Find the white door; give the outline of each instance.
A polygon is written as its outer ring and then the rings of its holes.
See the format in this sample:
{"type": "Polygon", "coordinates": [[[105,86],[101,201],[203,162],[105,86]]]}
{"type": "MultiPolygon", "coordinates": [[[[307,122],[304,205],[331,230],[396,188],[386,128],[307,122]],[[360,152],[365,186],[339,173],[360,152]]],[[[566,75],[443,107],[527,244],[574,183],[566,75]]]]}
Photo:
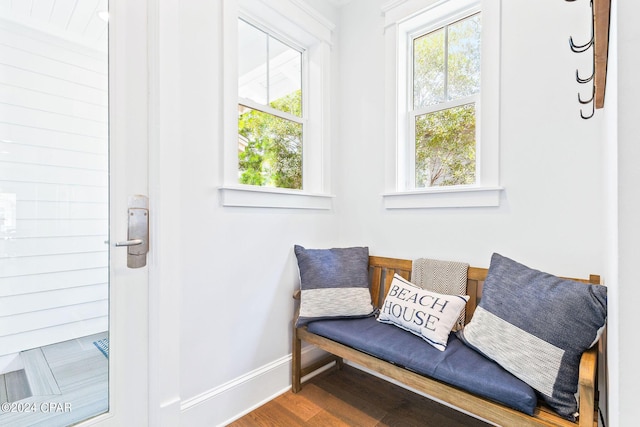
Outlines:
{"type": "MultiPolygon", "coordinates": [[[[110,251],[111,255],[110,300],[110,334],[111,338],[110,359],[109,413],[96,419],[99,425],[130,426],[148,426],[148,276],[149,264],[141,268],[127,268],[127,247],[115,247],[115,243],[128,240],[129,201],[133,195],[148,195],[148,185],[147,30],[147,10],[145,1],[109,0],[110,42],[109,50],[110,64],[110,178],[111,190],[110,251]]],[[[149,237],[150,245],[153,248],[153,238],[149,237]]]]}
{"type": "MultiPolygon", "coordinates": [[[[0,3],[0,136],[0,426],[63,426],[80,423],[84,425],[148,426],[148,312],[148,265],[138,268],[127,267],[127,247],[116,247],[116,243],[135,238],[127,234],[131,195],[148,195],[148,137],[147,6],[145,1],[109,0],[53,1],[12,0],[0,3]]],[[[153,219],[152,209],[146,217],[153,219]]]]}

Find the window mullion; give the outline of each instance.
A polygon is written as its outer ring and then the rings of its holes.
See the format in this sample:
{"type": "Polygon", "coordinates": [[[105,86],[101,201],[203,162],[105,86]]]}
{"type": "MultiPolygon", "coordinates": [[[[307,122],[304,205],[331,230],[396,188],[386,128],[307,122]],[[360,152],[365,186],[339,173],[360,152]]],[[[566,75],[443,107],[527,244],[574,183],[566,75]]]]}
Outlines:
{"type": "Polygon", "coordinates": [[[448,39],[449,31],[449,27],[448,25],[444,27],[444,80],[443,78],[444,84],[444,102],[447,102],[449,100],[448,91],[448,75],[449,75],[448,71],[449,61],[448,62],[449,57],[448,52],[449,44],[448,39]]]}
{"type": "Polygon", "coordinates": [[[299,117],[289,113],[274,108],[270,106],[258,103],[250,99],[238,97],[238,102],[239,104],[249,108],[276,116],[287,120],[302,124],[304,125],[305,121],[304,117],[299,117]]]}
{"type": "Polygon", "coordinates": [[[432,105],[415,110],[410,112],[413,116],[417,116],[448,109],[471,103],[479,103],[479,94],[475,94],[469,96],[445,102],[432,105]]]}
{"type": "Polygon", "coordinates": [[[267,103],[268,105],[271,101],[270,92],[270,74],[271,62],[270,53],[269,49],[271,36],[267,34],[266,41],[266,89],[267,103]]]}
{"type": "Polygon", "coordinates": [[[409,190],[416,188],[416,122],[416,118],[419,114],[415,111],[409,113],[409,141],[408,159],[408,163],[409,167],[407,169],[408,176],[406,177],[409,190]]]}

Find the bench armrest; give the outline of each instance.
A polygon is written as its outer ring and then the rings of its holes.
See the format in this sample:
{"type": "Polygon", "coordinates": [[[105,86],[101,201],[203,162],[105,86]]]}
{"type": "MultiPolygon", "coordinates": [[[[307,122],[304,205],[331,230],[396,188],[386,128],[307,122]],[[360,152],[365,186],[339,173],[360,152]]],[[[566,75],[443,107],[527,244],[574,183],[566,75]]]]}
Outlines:
{"type": "Polygon", "coordinates": [[[580,363],[578,387],[579,395],[579,424],[581,427],[585,426],[594,427],[594,416],[597,405],[595,401],[597,376],[598,352],[599,345],[597,344],[583,353],[580,363]]]}

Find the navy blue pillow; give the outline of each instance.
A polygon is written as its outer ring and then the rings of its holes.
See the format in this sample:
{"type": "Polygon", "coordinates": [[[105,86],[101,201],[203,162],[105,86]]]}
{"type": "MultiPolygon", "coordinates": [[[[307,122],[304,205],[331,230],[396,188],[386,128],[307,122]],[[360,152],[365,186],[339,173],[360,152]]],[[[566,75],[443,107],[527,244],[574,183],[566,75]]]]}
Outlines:
{"type": "Polygon", "coordinates": [[[536,390],[547,404],[563,417],[575,421],[577,414],[577,402],[575,396],[578,387],[579,367],[581,354],[596,343],[605,325],[607,313],[607,287],[586,284],[560,278],[525,266],[498,254],[493,254],[488,274],[483,288],[481,301],[470,322],[457,336],[468,345],[492,359],[536,390]]]}
{"type": "Polygon", "coordinates": [[[295,244],[294,251],[299,265],[301,291],[300,310],[296,326],[301,326],[313,320],[330,318],[370,316],[376,311],[372,304],[369,288],[368,274],[369,252],[367,247],[338,248],[328,249],[307,249],[295,244]]]}

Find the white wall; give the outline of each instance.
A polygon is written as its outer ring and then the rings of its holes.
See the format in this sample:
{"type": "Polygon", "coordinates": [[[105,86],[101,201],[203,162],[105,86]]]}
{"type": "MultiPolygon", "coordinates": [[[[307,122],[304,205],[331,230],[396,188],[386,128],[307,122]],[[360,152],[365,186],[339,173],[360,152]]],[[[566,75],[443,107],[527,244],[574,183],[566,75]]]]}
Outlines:
{"type": "Polygon", "coordinates": [[[107,54],[29,28],[1,18],[0,23],[0,117],[0,201],[2,208],[0,215],[0,356],[108,330],[108,248],[104,241],[108,239],[108,193],[107,54]]]}
{"type": "Polygon", "coordinates": [[[181,238],[179,247],[166,247],[166,259],[174,259],[178,273],[170,272],[180,281],[174,285],[180,287],[179,332],[179,389],[182,425],[217,425],[287,388],[290,382],[291,323],[293,314],[293,293],[298,284],[298,273],[293,250],[294,243],[310,247],[330,247],[338,243],[337,214],[330,211],[222,207],[218,189],[222,184],[222,66],[222,2],[195,0],[180,4],[179,74],[179,93],[182,117],[179,139],[170,148],[174,154],[166,166],[174,168],[177,185],[162,188],[162,197],[173,217],[169,227],[181,238]]]}
{"type": "Polygon", "coordinates": [[[496,251],[534,267],[560,274],[585,277],[592,273],[603,273],[602,244],[602,200],[603,196],[600,131],[602,124],[602,113],[587,121],[580,118],[574,72],[584,59],[569,51],[568,37],[573,34],[577,43],[588,36],[588,20],[581,20],[575,4],[550,0],[539,2],[512,0],[502,2],[502,25],[500,183],[505,188],[499,208],[444,209],[388,211],[382,207],[384,153],[384,38],[380,5],[385,1],[354,0],[342,8],[339,30],[340,56],[339,99],[337,103],[340,136],[335,155],[337,191],[340,219],[340,238],[343,245],[367,243],[375,254],[413,258],[422,256],[465,261],[477,266],[487,266],[492,252],[496,251]]]}
{"type": "MultiPolygon", "coordinates": [[[[580,120],[574,71],[586,61],[568,50],[568,37],[573,34],[577,42],[589,36],[588,20],[575,11],[577,4],[547,0],[539,2],[512,0],[503,2],[500,170],[504,191],[500,207],[490,208],[385,211],[380,197],[384,189],[384,37],[380,5],[385,1],[353,0],[338,10],[319,0],[307,0],[337,25],[331,52],[333,62],[332,153],[331,178],[336,199],[333,212],[232,208],[221,207],[217,188],[222,184],[222,71],[221,2],[196,0],[179,4],[179,27],[167,43],[179,58],[165,60],[178,82],[169,97],[176,100],[176,123],[161,122],[178,133],[165,140],[158,167],[175,171],[160,189],[164,233],[156,250],[164,269],[163,280],[171,294],[157,316],[178,329],[170,342],[178,345],[177,355],[166,358],[167,367],[178,369],[166,391],[175,386],[181,425],[217,425],[248,410],[254,405],[286,389],[289,383],[290,331],[293,304],[290,296],[297,284],[297,269],[291,247],[297,243],[312,247],[369,245],[373,254],[410,258],[423,256],[466,261],[477,266],[487,266],[493,250],[549,272],[575,276],[606,272],[602,246],[605,242],[605,195],[602,135],[604,116],[600,110],[592,120],[580,120]]],[[[174,352],[161,346],[158,351],[174,352]]]]}
{"type": "Polygon", "coordinates": [[[634,323],[637,318],[637,302],[640,297],[640,289],[637,285],[638,248],[637,243],[640,238],[640,228],[637,223],[640,216],[640,200],[638,196],[640,149],[638,138],[640,127],[638,119],[638,101],[640,94],[636,71],[640,66],[638,47],[640,43],[640,29],[637,24],[637,18],[640,14],[640,5],[636,2],[612,2],[612,21],[618,25],[612,32],[614,38],[610,79],[617,93],[610,99],[606,99],[606,108],[611,107],[614,111],[608,123],[607,145],[609,172],[613,176],[608,182],[608,188],[612,196],[608,205],[609,229],[612,236],[607,245],[608,265],[613,281],[609,298],[609,426],[628,426],[636,424],[637,393],[640,382],[636,355],[639,350],[637,340],[629,339],[635,336],[634,323]]]}
{"type": "Polygon", "coordinates": [[[604,114],[605,118],[603,138],[605,148],[603,153],[604,171],[603,182],[605,186],[605,197],[603,205],[605,206],[605,222],[604,227],[606,234],[604,250],[605,268],[605,276],[608,289],[608,321],[607,330],[604,336],[607,351],[604,358],[599,359],[599,384],[605,384],[607,394],[601,395],[600,404],[603,415],[610,425],[619,425],[619,368],[618,353],[620,324],[619,297],[620,292],[618,266],[619,251],[618,246],[619,238],[618,215],[618,184],[619,180],[618,173],[618,35],[617,2],[613,2],[611,12],[611,21],[604,114]]]}

